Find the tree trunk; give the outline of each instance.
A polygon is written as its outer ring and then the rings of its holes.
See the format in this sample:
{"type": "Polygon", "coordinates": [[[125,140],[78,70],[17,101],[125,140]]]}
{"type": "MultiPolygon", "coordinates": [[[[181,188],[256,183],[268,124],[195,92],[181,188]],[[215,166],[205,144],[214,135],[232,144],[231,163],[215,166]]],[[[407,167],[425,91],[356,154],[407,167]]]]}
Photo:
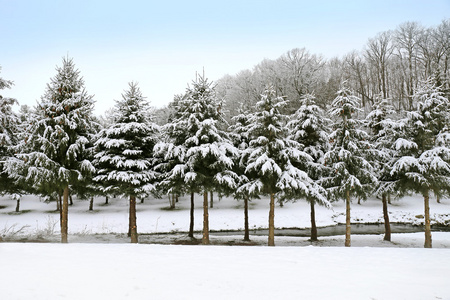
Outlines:
{"type": "Polygon", "coordinates": [[[213,193],[211,190],[210,195],[210,208],[214,208],[213,199],[213,193]]]}
{"type": "Polygon", "coordinates": [[[16,206],[15,212],[16,210],[16,212],[20,212],[20,199],[21,198],[17,199],[16,206]]]}
{"type": "Polygon", "coordinates": [[[250,241],[249,234],[248,209],[248,197],[245,197],[244,200],[244,241],[250,241]]]}
{"type": "Polygon", "coordinates": [[[175,196],[175,202],[178,203],[179,201],[179,196],[177,193],[175,196]]]}
{"type": "Polygon", "coordinates": [[[62,197],[58,192],[58,196],[56,200],[57,207],[56,208],[57,211],[61,212],[62,197]]]}
{"type": "Polygon", "coordinates": [[[268,246],[275,246],[274,237],[274,214],[275,202],[274,195],[272,192],[270,195],[270,200],[269,219],[269,231],[268,242],[268,246]]]}
{"type": "Polygon", "coordinates": [[[108,205],[109,203],[109,197],[107,196],[105,196],[105,205],[108,205]]]}
{"type": "Polygon", "coordinates": [[[62,229],[62,217],[63,219],[62,214],[62,195],[58,193],[57,206],[57,211],[59,211],[60,217],[60,226],[62,229]]]}
{"type": "Polygon", "coordinates": [[[131,195],[130,198],[129,218],[129,228],[131,240],[131,243],[138,243],[137,225],[136,208],[136,197],[133,195],[131,195]]]}
{"type": "Polygon", "coordinates": [[[432,240],[431,231],[430,216],[429,199],[429,195],[428,191],[423,195],[424,199],[425,219],[425,242],[424,247],[427,248],[432,248],[432,240]]]}
{"type": "Polygon", "coordinates": [[[175,209],[175,196],[172,192],[172,194],[169,194],[169,201],[170,209],[175,209]]]}
{"type": "Polygon", "coordinates": [[[92,211],[93,210],[94,198],[95,197],[91,196],[89,207],[89,211],[92,211]]]}
{"type": "Polygon", "coordinates": [[[315,219],[315,204],[313,200],[311,198],[310,201],[310,207],[311,213],[310,211],[311,223],[311,236],[310,240],[313,241],[318,241],[318,237],[316,224],[315,219]]]}
{"type": "Polygon", "coordinates": [[[188,236],[191,238],[194,238],[194,192],[191,192],[191,197],[190,214],[190,225],[189,232],[188,236]]]}
{"type": "Polygon", "coordinates": [[[388,204],[391,204],[391,195],[389,194],[388,193],[387,198],[388,204]]]}
{"type": "Polygon", "coordinates": [[[210,241],[209,240],[209,221],[208,202],[208,193],[206,190],[203,195],[203,207],[204,211],[203,216],[203,229],[202,244],[205,245],[209,245],[210,241]]]}
{"type": "Polygon", "coordinates": [[[73,205],[73,201],[72,196],[69,192],[69,205],[73,205]]]}
{"type": "Polygon", "coordinates": [[[386,193],[382,195],[383,213],[384,219],[385,231],[384,240],[387,241],[391,241],[391,231],[389,218],[388,211],[388,206],[386,193]]]}
{"type": "Polygon", "coordinates": [[[345,245],[346,247],[350,247],[351,245],[351,234],[350,215],[350,191],[347,191],[346,194],[346,226],[345,245]]]}
{"type": "Polygon", "coordinates": [[[440,197],[438,194],[436,197],[437,203],[441,203],[440,198],[440,197]]]}
{"type": "Polygon", "coordinates": [[[140,201],[141,204],[143,204],[145,199],[144,198],[143,196],[140,201]]]}
{"type": "Polygon", "coordinates": [[[64,189],[63,201],[62,205],[61,216],[61,243],[67,243],[68,241],[68,214],[69,194],[69,188],[67,185],[64,189]]]}

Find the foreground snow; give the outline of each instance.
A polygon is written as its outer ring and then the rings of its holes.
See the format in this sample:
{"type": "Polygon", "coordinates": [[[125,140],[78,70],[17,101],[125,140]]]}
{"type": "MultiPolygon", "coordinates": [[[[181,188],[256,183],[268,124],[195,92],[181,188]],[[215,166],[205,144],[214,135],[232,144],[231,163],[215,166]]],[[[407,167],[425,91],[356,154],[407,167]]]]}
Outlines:
{"type": "Polygon", "coordinates": [[[412,249],[360,248],[274,247],[167,246],[162,245],[100,244],[31,244],[1,243],[0,248],[0,265],[1,299],[148,299],[348,299],[450,299],[450,286],[448,282],[448,271],[450,267],[450,252],[446,249],[412,249]]]}

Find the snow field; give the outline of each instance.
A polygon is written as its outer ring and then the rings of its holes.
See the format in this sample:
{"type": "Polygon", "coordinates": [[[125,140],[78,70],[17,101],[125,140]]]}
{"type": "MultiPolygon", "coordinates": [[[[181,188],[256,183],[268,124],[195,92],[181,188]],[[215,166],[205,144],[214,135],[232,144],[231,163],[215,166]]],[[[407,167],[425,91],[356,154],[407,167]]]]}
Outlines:
{"type": "Polygon", "coordinates": [[[114,245],[98,244],[31,244],[1,243],[0,248],[1,280],[0,298],[13,300],[24,299],[232,299],[404,299],[412,300],[435,299],[450,299],[450,288],[447,277],[450,266],[450,251],[443,249],[410,249],[363,248],[274,247],[175,246],[118,244],[114,245]]]}
{"type": "MultiPolygon", "coordinates": [[[[0,274],[0,299],[20,300],[25,299],[231,299],[403,299],[407,300],[450,299],[450,287],[447,279],[450,268],[450,250],[441,248],[450,248],[450,232],[433,232],[433,249],[423,249],[424,233],[392,234],[392,242],[384,242],[381,235],[352,235],[352,248],[344,248],[344,236],[319,237],[320,241],[311,245],[307,238],[291,237],[275,237],[276,247],[252,247],[151,245],[146,243],[169,243],[186,238],[184,234],[148,235],[144,233],[187,231],[189,223],[189,197],[182,197],[175,210],[168,210],[168,199],[146,199],[143,204],[138,203],[138,228],[141,244],[133,245],[126,236],[128,221],[128,202],[124,199],[110,199],[110,205],[103,205],[104,198],[95,199],[94,212],[88,211],[89,202],[74,199],[74,205],[69,208],[69,244],[11,243],[0,243],[0,264],[4,270],[0,274]]],[[[21,203],[22,213],[14,214],[15,202],[7,197],[0,198],[0,229],[4,238],[8,228],[28,226],[14,238],[43,236],[49,240],[59,242],[59,214],[54,212],[55,203],[45,204],[33,196],[25,196],[21,203]]],[[[243,203],[226,198],[219,201],[216,195],[213,209],[210,209],[210,226],[212,230],[243,229],[243,203]]],[[[309,205],[302,201],[276,206],[275,227],[309,227],[309,205]]],[[[421,197],[413,196],[394,201],[389,207],[391,220],[399,222],[420,222],[423,209],[421,197]]],[[[352,222],[382,222],[381,201],[370,199],[360,205],[352,204],[352,222]]],[[[253,200],[250,206],[250,228],[267,228],[268,199],[253,200]]],[[[337,224],[343,220],[344,202],[334,203],[333,211],[317,206],[316,213],[318,226],[337,224]]],[[[448,222],[450,202],[443,198],[441,203],[431,202],[432,219],[448,222]]],[[[219,244],[241,243],[243,236],[211,236],[211,243],[219,244]]],[[[202,230],[202,198],[196,195],[195,230],[202,230]]],[[[258,245],[267,245],[267,236],[251,236],[252,242],[258,245]]]]}

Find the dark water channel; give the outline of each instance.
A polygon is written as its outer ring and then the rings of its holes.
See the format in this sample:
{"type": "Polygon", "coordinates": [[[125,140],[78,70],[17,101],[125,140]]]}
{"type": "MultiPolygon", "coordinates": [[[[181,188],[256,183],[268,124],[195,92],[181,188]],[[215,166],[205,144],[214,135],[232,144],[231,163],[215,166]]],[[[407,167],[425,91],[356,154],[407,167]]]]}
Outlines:
{"type": "MultiPolygon", "coordinates": [[[[384,224],[351,224],[351,233],[359,235],[370,234],[384,234],[384,224]]],[[[426,227],[411,224],[391,223],[391,233],[407,233],[424,232],[426,227]]],[[[336,225],[317,228],[318,232],[318,236],[326,236],[345,235],[345,231],[346,227],[344,223],[336,225]]],[[[303,229],[289,228],[284,229],[275,229],[275,236],[310,237],[310,228],[303,229]]],[[[210,234],[218,236],[227,236],[244,234],[244,231],[211,231],[210,234]]],[[[268,229],[253,229],[249,231],[251,235],[259,235],[264,236],[268,235],[268,229]]],[[[450,227],[446,226],[432,226],[432,231],[439,231],[450,232],[450,227]]]]}

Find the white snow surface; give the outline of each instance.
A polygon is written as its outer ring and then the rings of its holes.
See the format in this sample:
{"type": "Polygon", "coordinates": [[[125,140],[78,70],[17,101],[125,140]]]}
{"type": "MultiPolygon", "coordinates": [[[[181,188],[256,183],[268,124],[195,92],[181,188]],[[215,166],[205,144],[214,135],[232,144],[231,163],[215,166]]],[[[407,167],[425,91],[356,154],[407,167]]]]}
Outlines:
{"type": "Polygon", "coordinates": [[[450,251],[446,249],[426,249],[359,248],[279,247],[273,248],[263,247],[185,246],[112,244],[36,244],[2,243],[0,247],[0,263],[2,267],[0,278],[2,285],[0,292],[1,299],[179,299],[393,299],[450,299],[450,288],[447,277],[450,266],[450,251]]]}
{"type": "MultiPolygon", "coordinates": [[[[0,299],[234,299],[450,299],[450,287],[448,280],[450,261],[450,233],[433,232],[433,249],[423,249],[424,233],[392,234],[392,242],[383,241],[383,235],[352,235],[352,248],[344,248],[344,236],[319,237],[320,241],[313,243],[302,237],[275,237],[276,247],[265,247],[268,237],[251,235],[252,246],[220,246],[232,241],[236,244],[242,241],[242,236],[222,236],[211,234],[212,246],[162,245],[150,244],[170,238],[174,241],[181,236],[173,233],[172,237],[142,234],[181,231],[187,231],[189,224],[189,197],[181,197],[176,210],[168,210],[168,199],[145,199],[145,203],[138,203],[138,228],[141,244],[133,245],[126,236],[128,221],[128,202],[124,199],[110,199],[110,205],[104,205],[104,198],[96,198],[93,211],[88,211],[89,202],[76,199],[69,209],[69,244],[49,243],[17,243],[21,238],[36,239],[43,236],[48,240],[59,242],[59,214],[54,212],[56,203],[47,204],[32,196],[25,196],[21,203],[22,213],[14,213],[15,202],[6,196],[0,198],[0,233],[5,240],[12,239],[17,241],[0,243],[0,283],[0,299]],[[13,234],[23,226],[23,231],[13,234]]],[[[227,198],[221,200],[215,195],[214,209],[210,209],[210,230],[243,229],[243,203],[227,198]]],[[[419,195],[393,201],[389,208],[391,222],[423,223],[423,201],[419,195]]],[[[275,227],[309,227],[309,204],[300,201],[275,208],[275,227]]],[[[352,203],[352,223],[383,222],[381,201],[374,198],[360,204],[352,203]]],[[[316,206],[317,224],[323,226],[346,222],[344,202],[333,203],[333,210],[316,206]]],[[[250,228],[267,228],[268,198],[250,202],[250,228]]],[[[441,204],[431,201],[431,217],[433,223],[450,224],[450,199],[441,199],[441,204]]],[[[202,230],[202,197],[196,194],[195,230],[202,230]]],[[[201,233],[197,232],[196,237],[201,239],[201,233]]]]}

